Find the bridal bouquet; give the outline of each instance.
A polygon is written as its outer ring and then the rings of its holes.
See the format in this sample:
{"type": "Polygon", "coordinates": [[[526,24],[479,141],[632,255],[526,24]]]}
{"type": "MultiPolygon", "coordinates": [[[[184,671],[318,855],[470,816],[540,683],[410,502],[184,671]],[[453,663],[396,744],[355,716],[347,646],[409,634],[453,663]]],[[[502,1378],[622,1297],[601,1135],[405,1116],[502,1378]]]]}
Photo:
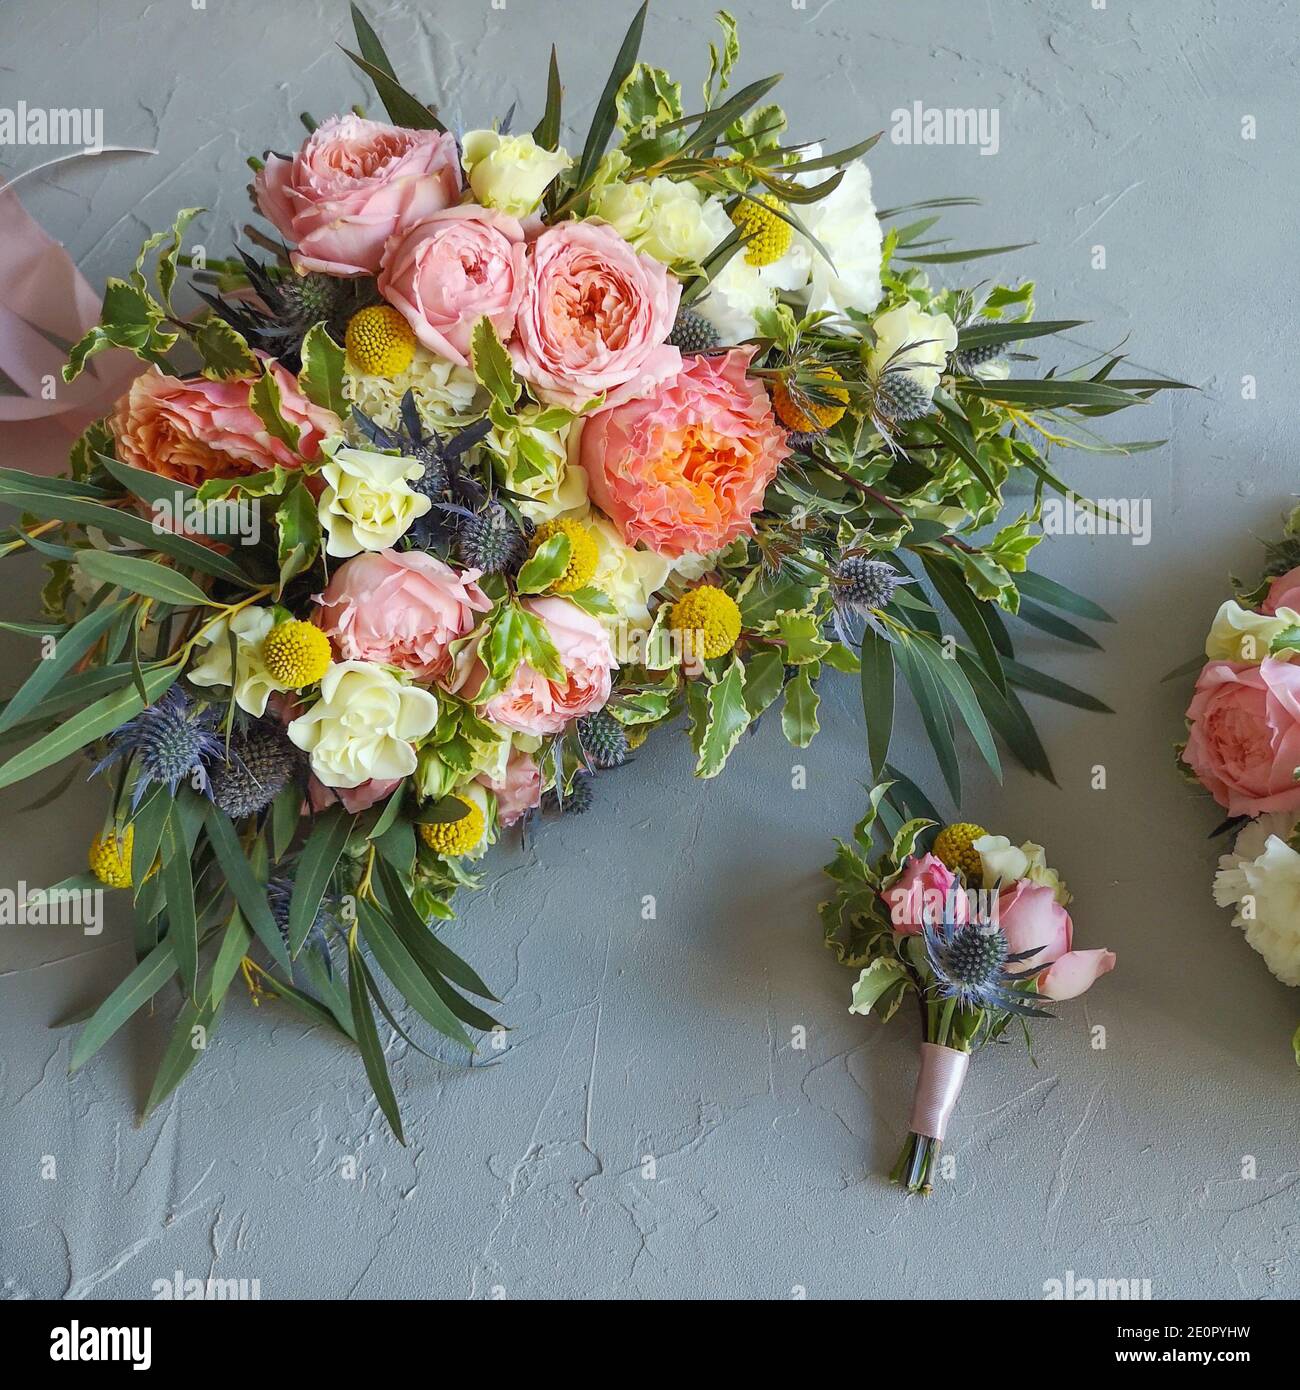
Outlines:
{"type": "Polygon", "coordinates": [[[746,730],[775,705],[788,741],[803,748],[819,730],[819,682],[829,668],[860,675],[872,768],[886,765],[898,672],[918,705],[950,790],[959,794],[958,724],[996,769],[1000,739],[1034,772],[1052,773],[1017,691],[1105,708],[1016,659],[1010,619],[1095,647],[1065,614],[1107,621],[1097,605],[1028,569],[1046,489],[1076,500],[1049,458],[1053,447],[1107,448],[1090,425],[1175,383],[1123,376],[1118,356],[1033,376],[1018,345],[1077,325],[1032,321],[1033,285],[932,286],[926,272],[1017,247],[964,251],[928,235],[948,200],[878,211],[864,156],[873,139],[833,152],[789,138],[771,77],[731,88],[740,46],[724,11],[701,99],[690,101],[667,72],[638,60],[645,8],[637,12],[577,153],[563,143],[562,85],[554,52],[537,125],[517,131],[513,109],[483,128],[454,132],[402,85],[377,36],[355,7],[356,63],[378,89],[388,120],[354,112],[313,120],[298,150],[251,159],[256,224],[233,259],[184,250],[193,209],[146,242],[127,278],[109,281],[100,324],[71,349],[68,381],[101,349],[127,349],[143,368],[113,411],[78,440],[65,478],[0,469],[0,498],[19,514],[2,553],[38,552],[50,567],[43,620],[10,625],[40,641],[43,658],[0,713],[0,737],[24,744],[0,765],[1,788],[83,753],[112,793],[87,880],[130,896],[139,964],[88,1020],[71,1059],[76,1068],[173,979],[184,1003],[147,1108],[166,1097],[193,1063],[236,976],[355,1041],[385,1116],[402,1133],[375,1012],[406,1037],[379,976],[421,1020],[459,1045],[494,1023],[490,990],[445,939],[453,896],[504,828],[587,810],[596,779],[625,764],[651,731],[684,720],[701,778],[718,775],[746,730]],[[1023,505],[1004,515],[1003,484],[1024,477],[1023,505]],[[197,313],[175,302],[185,269],[201,302],[197,313]]]}
{"type": "MultiPolygon", "coordinates": [[[[1187,716],[1188,735],[1179,749],[1180,766],[1213,796],[1228,815],[1218,830],[1237,833],[1232,851],[1221,856],[1213,890],[1218,905],[1236,909],[1233,921],[1283,984],[1300,987],[1300,662],[1295,659],[1300,649],[1300,510],[1290,515],[1282,541],[1268,546],[1268,567],[1259,585],[1221,604],[1206,639],[1204,663],[1198,656],[1189,669],[1200,668],[1187,716]]],[[[1300,1033],[1298,1029],[1292,1043],[1300,1066],[1300,1033]]]]}
{"type": "Polygon", "coordinates": [[[849,1012],[891,1018],[910,993],[919,1007],[921,1062],[907,1138],[890,1178],[912,1192],[929,1193],[946,1130],[974,1051],[1001,1038],[1013,1020],[1020,1019],[1028,1041],[1028,1019],[1052,1017],[1042,1003],[1076,998],[1115,966],[1115,954],[1105,949],[1074,949],[1068,890],[1036,843],[1019,845],[967,822],[942,826],[923,816],[901,817],[915,807],[914,787],[881,783],[870,794],[868,810],[849,843],[837,841],[837,853],[825,870],[836,884],[835,896],[820,907],[825,940],[844,964],[860,970],[849,1012]],[[872,846],[878,824],[890,836],[887,850],[875,856],[872,846]]]}

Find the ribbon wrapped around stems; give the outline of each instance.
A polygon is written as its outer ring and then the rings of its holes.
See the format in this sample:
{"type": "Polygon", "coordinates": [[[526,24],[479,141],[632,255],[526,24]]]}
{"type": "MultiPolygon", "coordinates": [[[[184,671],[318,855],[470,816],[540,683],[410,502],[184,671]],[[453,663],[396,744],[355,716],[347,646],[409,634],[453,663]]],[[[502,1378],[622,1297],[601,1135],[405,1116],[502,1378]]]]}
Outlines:
{"type": "Polygon", "coordinates": [[[969,1069],[970,1054],[940,1044],[925,1042],[920,1045],[921,1065],[916,1084],[909,1128],[911,1133],[942,1141],[969,1069]]]}

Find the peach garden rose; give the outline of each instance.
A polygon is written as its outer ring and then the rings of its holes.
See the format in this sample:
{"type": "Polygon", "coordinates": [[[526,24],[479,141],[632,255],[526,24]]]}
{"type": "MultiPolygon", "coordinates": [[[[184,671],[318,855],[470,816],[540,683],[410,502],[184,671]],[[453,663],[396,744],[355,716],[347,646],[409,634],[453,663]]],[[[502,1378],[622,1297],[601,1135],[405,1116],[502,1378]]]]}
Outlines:
{"type": "Polygon", "coordinates": [[[260,210],[295,247],[291,258],[297,271],[349,276],[378,273],[385,244],[396,232],[458,201],[462,184],[455,137],[447,132],[408,129],[365,119],[350,113],[324,120],[290,160],[271,154],[255,178],[254,193],[260,210]]]}
{"type": "Polygon", "coordinates": [[[489,611],[493,605],[477,584],[479,570],[459,572],[427,552],[382,550],[357,556],[342,564],[318,599],[320,607],[314,621],[328,634],[341,659],[369,661],[397,667],[417,682],[444,679],[452,669],[451,643],[471,630],[478,614],[489,611]]]}
{"type": "Polygon", "coordinates": [[[604,408],[651,392],[657,384],[675,375],[681,366],[681,353],[665,342],[673,328],[681,293],[679,283],[658,261],[636,252],[614,229],[598,221],[560,223],[542,232],[530,246],[528,276],[517,319],[517,339],[510,346],[516,369],[544,401],[577,409],[602,394],[604,408]]]}
{"type": "Polygon", "coordinates": [[[385,249],[379,283],[380,293],[406,318],[418,339],[430,352],[468,368],[471,334],[478,320],[486,315],[503,341],[513,336],[514,323],[526,282],[526,255],[523,230],[517,219],[473,205],[462,205],[436,213],[395,236],[385,249]]]}
{"type": "Polygon", "coordinates": [[[629,546],[641,543],[658,554],[672,557],[715,551],[752,529],[752,519],[788,450],[785,432],[778,427],[765,388],[745,375],[754,350],[734,349],[721,356],[688,357],[681,372],[646,399],[629,402],[585,421],[579,445],[579,461],[588,474],[590,498],[609,516],[629,546]]]}

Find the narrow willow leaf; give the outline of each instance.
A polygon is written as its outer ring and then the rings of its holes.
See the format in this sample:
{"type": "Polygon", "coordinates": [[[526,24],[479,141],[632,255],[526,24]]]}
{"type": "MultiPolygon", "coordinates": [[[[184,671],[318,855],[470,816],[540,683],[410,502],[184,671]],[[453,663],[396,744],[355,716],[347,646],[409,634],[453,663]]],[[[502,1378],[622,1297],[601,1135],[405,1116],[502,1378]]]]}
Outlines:
{"type": "Polygon", "coordinates": [[[878,780],[885,766],[892,733],[895,693],[895,674],[893,644],[867,626],[862,637],[861,684],[863,708],[867,726],[868,754],[873,776],[878,780]]]}
{"type": "Polygon", "coordinates": [[[339,44],[347,57],[370,78],[391,120],[397,125],[413,129],[445,131],[445,127],[430,108],[422,103],[378,66],[339,44]]]}
{"type": "Polygon", "coordinates": [[[283,859],[292,841],[298,825],[302,802],[301,789],[292,781],[277,796],[272,806],[271,817],[272,857],[278,863],[283,859]]]}
{"type": "Polygon", "coordinates": [[[941,648],[933,647],[922,641],[918,641],[915,648],[929,669],[932,676],[941,687],[946,687],[986,763],[1000,782],[1002,774],[1000,760],[991,730],[970,685],[957,661],[945,657],[941,648]]]}
{"type": "Polygon", "coordinates": [[[1172,670],[1160,679],[1162,684],[1199,672],[1206,663],[1206,658],[1203,653],[1198,653],[1172,670]]]}
{"type": "Polygon", "coordinates": [[[648,0],[635,13],[595,109],[576,175],[576,188],[580,190],[586,187],[594,175],[617,121],[617,95],[635,66],[648,9],[648,0]]]}
{"type": "Polygon", "coordinates": [[[1091,635],[1045,608],[1022,597],[1016,616],[1030,625],[1068,642],[1098,651],[1102,650],[1101,645],[1091,635]]]}
{"type": "Polygon", "coordinates": [[[1104,713],[1114,713],[1111,708],[1098,699],[1063,682],[1026,666],[1017,661],[1004,660],[1004,669],[1011,684],[1032,693],[1091,712],[1104,713]]]}
{"type": "Polygon", "coordinates": [[[422,969],[401,940],[386,916],[370,903],[361,901],[358,910],[362,933],[378,965],[406,1001],[427,1023],[445,1036],[471,1050],[474,1044],[458,1020],[431,986],[422,969]]]}
{"type": "Polygon", "coordinates": [[[1028,714],[1012,689],[999,690],[989,679],[987,674],[971,654],[959,651],[958,659],[990,724],[1022,765],[1032,774],[1040,775],[1055,785],[1056,779],[1046,751],[1028,714]]]}
{"type": "Polygon", "coordinates": [[[231,891],[247,922],[270,955],[288,973],[292,967],[289,953],[269,906],[265,886],[255,873],[229,817],[206,798],[203,802],[203,815],[208,837],[231,891]]]}
{"type": "Polygon", "coordinates": [[[951,264],[1001,255],[1030,247],[1034,243],[1024,243],[992,247],[934,253],[923,255],[898,257],[899,259],[914,264],[951,264]]]}
{"type": "MultiPolygon", "coordinates": [[[[0,788],[9,786],[51,766],[117,727],[145,707],[140,695],[133,687],[127,686],[97,701],[73,716],[58,727],[0,765],[0,788]]],[[[179,673],[178,666],[153,667],[144,673],[145,686],[151,701],[156,700],[176,679],[179,673]]]]}
{"type": "Polygon", "coordinates": [[[163,830],[171,800],[168,788],[159,782],[148,792],[131,818],[132,836],[132,878],[137,902],[154,866],[161,842],[163,830]]]}
{"type": "Polygon", "coordinates": [[[358,1045],[366,1072],[380,1107],[400,1144],[405,1145],[399,1109],[370,1005],[367,972],[357,944],[355,927],[348,943],[348,987],[358,1045]]]}
{"type": "Polygon", "coordinates": [[[428,965],[431,971],[446,977],[462,988],[493,1002],[500,1002],[473,969],[435,935],[431,927],[424,922],[405,890],[400,879],[390,865],[381,862],[379,866],[380,884],[395,928],[412,955],[428,965]]]}
{"type": "Polygon", "coordinates": [[[237,908],[229,919],[213,964],[207,1002],[215,1008],[219,1005],[252,941],[252,934],[237,908]]]}
{"type": "Polygon", "coordinates": [[[912,692],[937,761],[954,803],[961,805],[960,765],[955,746],[951,721],[941,686],[927,668],[909,639],[900,638],[895,644],[895,657],[899,668],[912,692]]]}
{"type": "Polygon", "coordinates": [[[35,669],[6,705],[0,717],[0,732],[11,729],[32,712],[41,710],[47,697],[77,662],[96,644],[107,629],[127,609],[124,602],[103,606],[87,614],[64,635],[54,639],[52,655],[37,662],[35,669]]]}
{"type": "Polygon", "coordinates": [[[147,1119],[176,1088],[195,1064],[214,1032],[221,1002],[215,1004],[208,998],[200,1005],[189,999],[184,1003],[161,1061],[142,1113],[142,1120],[147,1119]]]}
{"type": "Polygon", "coordinates": [[[297,956],[319,911],[322,900],[347,841],[353,821],[340,807],[333,807],[320,814],[298,860],[289,914],[289,951],[292,958],[297,956]]]}
{"type": "Polygon", "coordinates": [[[991,605],[976,601],[965,582],[960,567],[928,555],[922,555],[923,564],[939,596],[968,635],[983,666],[999,689],[1005,689],[1005,679],[1002,673],[997,640],[985,616],[991,609],[991,605]]]}
{"type": "Polygon", "coordinates": [[[121,982],[94,1012],[73,1049],[68,1069],[74,1073],[101,1048],[139,1008],[155,995],[177,970],[171,943],[165,940],[152,950],[121,982]]]}
{"type": "Polygon", "coordinates": [[[1038,601],[1087,619],[1114,623],[1114,617],[1096,603],[1061,584],[1034,571],[1026,571],[1015,578],[1015,584],[1022,594],[1038,601]]]}
{"type": "Polygon", "coordinates": [[[167,815],[164,820],[160,847],[161,859],[161,881],[165,896],[168,919],[168,938],[171,942],[183,986],[192,1000],[195,996],[198,968],[198,931],[194,887],[184,825],[177,802],[169,802],[167,815]]]}
{"type": "Polygon", "coordinates": [[[174,517],[180,517],[186,505],[192,502],[198,493],[196,488],[165,476],[129,466],[116,459],[96,451],[94,457],[96,462],[126,487],[132,494],[151,507],[165,505],[174,517]]]}
{"type": "Polygon", "coordinates": [[[1085,324],[1084,320],[985,322],[977,320],[960,330],[958,341],[958,351],[969,351],[977,348],[1007,344],[1065,332],[1085,324]]]}
{"type": "Polygon", "coordinates": [[[179,607],[209,605],[212,600],[194,582],[175,570],[152,561],[90,548],[78,552],[77,565],[86,575],[100,583],[105,583],[179,607]]]}
{"type": "Polygon", "coordinates": [[[350,5],[351,16],[359,50],[366,61],[392,79],[396,80],[396,74],[392,64],[388,57],[378,36],[356,3],[350,5]]]}
{"type": "Polygon", "coordinates": [[[542,118],[534,129],[533,134],[535,143],[542,148],[552,151],[558,150],[561,126],[562,87],[559,74],[556,48],[552,44],[548,77],[546,103],[542,118]]]}

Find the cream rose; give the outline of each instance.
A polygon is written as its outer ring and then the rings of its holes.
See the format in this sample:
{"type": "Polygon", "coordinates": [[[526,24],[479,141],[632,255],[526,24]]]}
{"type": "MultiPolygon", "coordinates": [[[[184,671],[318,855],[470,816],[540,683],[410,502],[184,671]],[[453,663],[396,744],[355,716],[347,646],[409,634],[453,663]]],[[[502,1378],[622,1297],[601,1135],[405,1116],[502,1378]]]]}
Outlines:
{"type": "Polygon", "coordinates": [[[327,787],[350,790],[372,779],[396,780],[414,773],[418,762],[414,743],[432,731],[439,714],[438,700],[428,691],[401,683],[388,669],[367,662],[351,661],[332,665],[321,682],[321,697],[311,708],[287,725],[289,739],[309,755],[313,774],[327,787]]]}
{"type": "Polygon", "coordinates": [[[949,355],[957,346],[957,331],[948,314],[930,315],[910,301],[879,316],[872,325],[877,342],[869,354],[867,365],[872,376],[877,377],[887,368],[891,371],[906,371],[930,399],[933,395],[949,355]]]}
{"type": "Polygon", "coordinates": [[[492,130],[476,130],[465,133],[462,142],[462,163],[475,198],[482,204],[516,218],[523,217],[535,210],[549,184],[574,162],[565,150],[549,151],[537,145],[531,134],[503,136],[492,130]]]}
{"type": "Polygon", "coordinates": [[[599,615],[603,624],[612,635],[623,623],[639,629],[648,629],[652,623],[647,601],[665,584],[673,566],[670,559],[647,550],[629,547],[622,540],[612,523],[592,510],[583,520],[596,543],[598,559],[590,584],[605,593],[617,611],[616,616],[599,615]]]}
{"type": "Polygon", "coordinates": [[[1300,615],[1289,608],[1279,608],[1273,616],[1247,610],[1236,602],[1229,599],[1218,611],[1206,640],[1205,651],[1209,659],[1258,663],[1268,656],[1271,643],[1281,633],[1300,624],[1300,615]]]}
{"type": "Polygon", "coordinates": [[[365,551],[378,551],[391,547],[419,517],[431,509],[431,499],[414,491],[409,484],[423,476],[423,466],[416,460],[348,446],[339,435],[322,445],[328,460],[319,471],[326,484],[318,505],[318,517],[327,535],[326,550],[331,555],[344,559],[365,551]]]}
{"type": "Polygon", "coordinates": [[[731,227],[719,198],[707,199],[694,185],[661,177],[650,181],[646,214],[647,229],[634,242],[639,249],[669,265],[697,265],[702,263],[725,236],[731,227]]]}

